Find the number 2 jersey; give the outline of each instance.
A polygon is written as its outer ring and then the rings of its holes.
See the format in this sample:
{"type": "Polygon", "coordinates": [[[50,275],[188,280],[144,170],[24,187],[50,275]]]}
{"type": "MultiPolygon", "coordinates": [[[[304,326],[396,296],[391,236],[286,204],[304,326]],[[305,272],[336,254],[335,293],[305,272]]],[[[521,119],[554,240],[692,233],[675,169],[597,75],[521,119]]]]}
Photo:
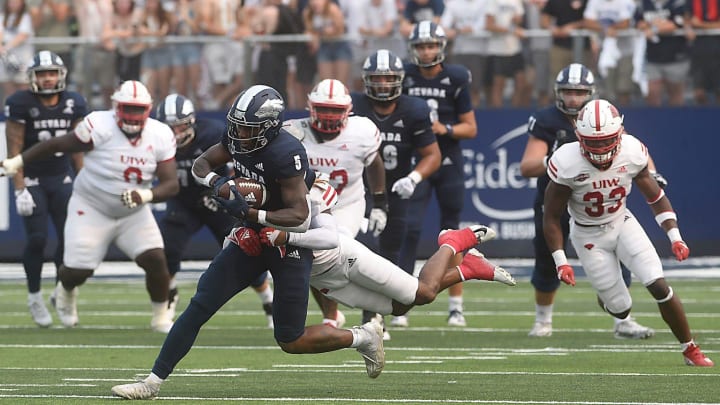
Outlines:
{"type": "MultiPolygon", "coordinates": [[[[8,119],[25,125],[24,150],[40,142],[56,137],[65,135],[72,129],[73,123],[85,116],[87,112],[87,106],[85,100],[79,93],[68,91],[60,92],[59,101],[55,106],[44,106],[36,95],[28,90],[22,90],[11,95],[6,101],[5,114],[8,119]]],[[[24,173],[26,177],[34,178],[51,175],[61,175],[70,172],[70,161],[68,155],[60,153],[48,158],[28,163],[24,167],[24,173]]]]}
{"type": "Polygon", "coordinates": [[[551,180],[572,189],[572,194],[568,203],[568,211],[576,222],[583,225],[601,225],[610,223],[626,213],[626,197],[631,192],[633,178],[648,165],[648,152],[646,146],[631,134],[623,134],[619,149],[613,160],[612,165],[606,170],[601,171],[591,164],[583,155],[579,142],[568,143],[557,149],[549,161],[547,172],[551,180]]]}

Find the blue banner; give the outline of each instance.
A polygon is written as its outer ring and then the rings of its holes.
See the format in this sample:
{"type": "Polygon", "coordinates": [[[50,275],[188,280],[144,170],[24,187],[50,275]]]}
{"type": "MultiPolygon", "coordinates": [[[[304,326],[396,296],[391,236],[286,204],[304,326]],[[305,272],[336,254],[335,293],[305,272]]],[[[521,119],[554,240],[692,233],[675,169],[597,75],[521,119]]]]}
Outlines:
{"type": "MultiPolygon", "coordinates": [[[[720,189],[711,176],[719,171],[713,163],[720,148],[720,138],[717,134],[717,118],[720,108],[641,108],[624,108],[626,131],[642,140],[648,147],[658,169],[670,182],[666,191],[676,211],[683,236],[690,246],[692,256],[720,256],[720,220],[714,214],[720,198],[720,189]]],[[[534,235],[532,204],[536,191],[536,180],[521,177],[519,166],[527,139],[526,126],[531,110],[519,109],[477,110],[478,137],[462,143],[465,160],[465,205],[461,219],[464,224],[481,223],[490,225],[498,231],[498,238],[482,247],[485,253],[494,257],[533,257],[532,242],[534,235]]],[[[14,201],[7,201],[13,193],[0,193],[0,208],[7,207],[0,217],[7,215],[9,222],[0,234],[0,261],[19,261],[25,237],[20,219],[15,212],[14,201]]],[[[670,257],[670,245],[640,193],[636,191],[630,195],[628,206],[644,226],[662,257],[670,257]]],[[[433,200],[426,214],[420,252],[433,252],[439,228],[438,206],[433,200]]],[[[218,249],[209,232],[203,230],[195,236],[187,254],[191,259],[208,259],[218,249]]],[[[46,258],[57,240],[51,232],[46,258]]],[[[306,115],[306,111],[294,111],[285,118],[292,118],[306,115]]],[[[108,258],[122,258],[121,254],[113,249],[108,258]]],[[[224,114],[216,113],[203,116],[224,119],[224,114]]],[[[157,216],[163,215],[162,205],[158,205],[156,211],[157,216]]],[[[440,198],[455,198],[455,196],[440,196],[440,198]]],[[[12,186],[3,186],[5,192],[12,186]]]]}

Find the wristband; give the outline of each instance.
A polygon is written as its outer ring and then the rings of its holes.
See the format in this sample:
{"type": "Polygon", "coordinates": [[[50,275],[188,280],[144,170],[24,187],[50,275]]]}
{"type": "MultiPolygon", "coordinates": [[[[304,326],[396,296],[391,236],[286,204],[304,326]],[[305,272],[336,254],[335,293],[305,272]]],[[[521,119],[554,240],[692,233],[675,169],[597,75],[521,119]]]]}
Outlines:
{"type": "Polygon", "coordinates": [[[376,192],[378,193],[373,193],[373,208],[380,208],[386,210],[387,210],[387,195],[383,192],[376,192]]]}
{"type": "Polygon", "coordinates": [[[191,172],[197,183],[210,188],[214,186],[210,183],[215,176],[220,177],[218,174],[213,171],[209,172],[206,176],[202,177],[197,176],[193,170],[191,170],[191,172]]]}
{"type": "Polygon", "coordinates": [[[682,238],[680,234],[679,228],[675,227],[670,229],[667,233],[668,238],[671,242],[682,241],[682,238]]]}
{"type": "Polygon", "coordinates": [[[452,137],[454,133],[454,130],[452,125],[450,124],[446,124],[445,126],[447,131],[445,135],[449,137],[452,137]]]}
{"type": "Polygon", "coordinates": [[[153,191],[150,189],[136,189],[136,191],[139,195],[143,203],[151,202],[153,200],[154,196],[153,191]]]}
{"type": "Polygon", "coordinates": [[[559,249],[553,252],[552,251],[552,256],[555,263],[556,267],[558,267],[562,265],[567,265],[568,263],[566,256],[566,255],[563,249],[559,249]]]}
{"type": "Polygon", "coordinates": [[[673,211],[667,211],[660,213],[655,216],[655,219],[658,224],[658,225],[662,227],[662,223],[665,221],[670,219],[677,220],[677,216],[675,212],[673,211]]]}
{"type": "Polygon", "coordinates": [[[266,219],[267,213],[267,211],[265,210],[258,210],[257,214],[258,218],[258,223],[264,225],[269,225],[269,224],[266,219]]]}
{"type": "Polygon", "coordinates": [[[414,170],[410,173],[409,173],[407,177],[411,179],[414,183],[416,185],[422,181],[422,179],[423,179],[421,174],[415,170],[414,170]]]}

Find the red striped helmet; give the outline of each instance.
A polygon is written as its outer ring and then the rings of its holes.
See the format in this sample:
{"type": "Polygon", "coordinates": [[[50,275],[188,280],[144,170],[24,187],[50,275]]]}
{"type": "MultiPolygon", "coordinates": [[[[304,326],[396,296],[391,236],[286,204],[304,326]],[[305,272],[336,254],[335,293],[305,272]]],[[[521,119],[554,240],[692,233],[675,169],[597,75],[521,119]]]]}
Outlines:
{"type": "Polygon", "coordinates": [[[609,168],[615,155],[619,152],[621,137],[624,130],[623,123],[623,117],[612,103],[602,99],[589,101],[579,112],[576,123],[576,133],[584,156],[594,165],[602,170],[609,168]]]}

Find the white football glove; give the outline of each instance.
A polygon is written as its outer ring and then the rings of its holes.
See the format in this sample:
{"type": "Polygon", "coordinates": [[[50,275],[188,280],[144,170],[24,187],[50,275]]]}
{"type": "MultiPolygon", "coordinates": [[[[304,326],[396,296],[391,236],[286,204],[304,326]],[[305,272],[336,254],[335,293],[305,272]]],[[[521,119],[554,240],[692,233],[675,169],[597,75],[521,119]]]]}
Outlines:
{"type": "Polygon", "coordinates": [[[1,165],[3,169],[3,173],[0,175],[7,176],[14,175],[19,169],[23,167],[24,163],[23,160],[22,155],[19,154],[12,158],[6,159],[1,162],[1,165]]]}
{"type": "Polygon", "coordinates": [[[149,189],[130,189],[124,191],[121,196],[121,200],[125,206],[132,209],[142,204],[152,201],[153,197],[153,192],[149,189]]]}
{"type": "Polygon", "coordinates": [[[19,216],[31,216],[36,205],[31,194],[26,187],[21,190],[15,190],[16,204],[16,210],[19,216]]]}
{"type": "Polygon", "coordinates": [[[387,222],[387,215],[386,211],[380,208],[373,208],[370,213],[368,220],[368,231],[372,231],[374,237],[378,236],[382,233],[386,226],[387,222]]]}

